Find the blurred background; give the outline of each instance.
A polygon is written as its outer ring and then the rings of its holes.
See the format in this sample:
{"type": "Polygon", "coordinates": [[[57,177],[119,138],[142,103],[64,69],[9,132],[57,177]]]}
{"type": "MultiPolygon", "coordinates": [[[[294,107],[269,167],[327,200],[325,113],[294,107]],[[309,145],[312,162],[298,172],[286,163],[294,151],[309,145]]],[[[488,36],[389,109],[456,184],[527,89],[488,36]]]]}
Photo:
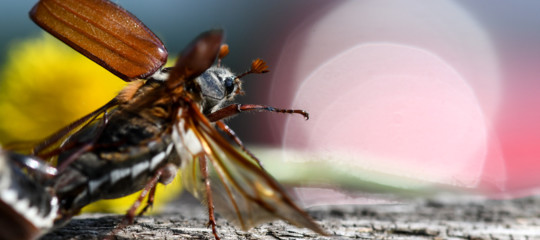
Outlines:
{"type": "MultiPolygon", "coordinates": [[[[206,1],[198,2],[163,0],[159,1],[117,0],[115,2],[134,14],[162,39],[171,55],[175,55],[191,40],[201,32],[211,28],[225,28],[231,52],[223,62],[238,73],[248,69],[251,61],[258,57],[265,59],[272,70],[269,74],[245,77],[244,84],[247,95],[241,97],[238,102],[265,104],[277,107],[306,109],[312,117],[306,122],[301,117],[265,113],[240,115],[229,122],[231,126],[249,145],[272,146],[280,151],[267,152],[271,172],[284,178],[296,176],[278,165],[284,163],[308,167],[319,166],[318,176],[306,175],[324,185],[323,170],[334,169],[336,174],[346,174],[352,177],[351,186],[357,181],[385,183],[394,186],[404,185],[405,179],[424,184],[466,189],[496,197],[516,197],[535,193],[540,181],[540,114],[536,109],[540,101],[540,30],[539,2],[494,0],[488,3],[461,0],[409,1],[364,0],[360,1],[332,1],[312,0],[259,2],[247,1],[206,1]]],[[[8,52],[22,40],[42,37],[41,30],[27,16],[35,1],[0,2],[0,63],[4,67],[10,60],[8,52]]],[[[122,81],[110,75],[106,81],[122,81]]],[[[70,104],[83,104],[84,98],[70,104]]]]}

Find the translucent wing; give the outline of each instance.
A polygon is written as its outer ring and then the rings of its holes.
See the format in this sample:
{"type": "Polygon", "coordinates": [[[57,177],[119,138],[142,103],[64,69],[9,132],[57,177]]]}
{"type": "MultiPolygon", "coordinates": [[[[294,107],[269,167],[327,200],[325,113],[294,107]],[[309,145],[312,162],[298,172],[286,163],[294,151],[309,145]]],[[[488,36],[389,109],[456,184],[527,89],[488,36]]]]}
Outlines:
{"type": "Polygon", "coordinates": [[[44,159],[58,154],[61,150],[59,148],[63,141],[86,125],[98,118],[99,116],[116,107],[118,103],[117,98],[115,98],[96,110],[73,122],[67,126],[59,130],[36,145],[32,150],[32,154],[44,158],[44,159]]]}
{"type": "Polygon", "coordinates": [[[256,164],[255,160],[245,153],[229,144],[204,116],[193,103],[192,104],[188,107],[179,110],[179,121],[173,130],[173,140],[182,159],[182,167],[183,185],[196,197],[206,203],[206,190],[201,172],[200,161],[208,161],[208,166],[210,170],[211,192],[217,212],[245,230],[271,220],[282,219],[301,227],[305,227],[321,234],[325,234],[323,230],[302,210],[293,202],[276,180],[256,164]]]}

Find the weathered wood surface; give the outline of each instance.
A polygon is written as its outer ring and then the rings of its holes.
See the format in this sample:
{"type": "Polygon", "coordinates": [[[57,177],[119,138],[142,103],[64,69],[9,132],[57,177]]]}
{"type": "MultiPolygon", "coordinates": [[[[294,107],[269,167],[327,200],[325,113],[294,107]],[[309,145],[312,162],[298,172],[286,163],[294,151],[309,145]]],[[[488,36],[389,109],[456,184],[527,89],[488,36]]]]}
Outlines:
{"type": "MultiPolygon", "coordinates": [[[[328,207],[310,210],[310,213],[333,237],[324,237],[316,235],[308,230],[296,228],[279,221],[264,225],[247,232],[241,231],[228,224],[222,219],[218,219],[219,231],[222,239],[540,239],[540,197],[532,197],[510,200],[491,200],[469,197],[458,197],[450,195],[432,198],[416,199],[404,204],[328,207]]],[[[207,221],[205,211],[194,199],[184,197],[171,204],[160,215],[146,216],[137,218],[136,223],[115,234],[115,239],[213,239],[211,232],[205,225],[207,221]]],[[[87,214],[75,218],[70,224],[47,235],[42,239],[100,239],[111,231],[122,216],[112,215],[87,214]]]]}

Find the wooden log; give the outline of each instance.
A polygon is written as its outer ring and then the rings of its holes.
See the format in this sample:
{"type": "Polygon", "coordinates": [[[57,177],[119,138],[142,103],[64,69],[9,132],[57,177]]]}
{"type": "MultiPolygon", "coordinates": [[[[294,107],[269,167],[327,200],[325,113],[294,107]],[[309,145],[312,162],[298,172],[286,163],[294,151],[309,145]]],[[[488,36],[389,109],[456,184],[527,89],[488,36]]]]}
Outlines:
{"type": "MultiPolygon", "coordinates": [[[[279,221],[263,225],[248,232],[243,232],[228,224],[224,219],[218,218],[219,233],[223,240],[234,239],[400,239],[540,239],[540,196],[536,196],[511,200],[491,200],[479,197],[469,197],[450,195],[441,195],[435,197],[414,199],[406,203],[393,205],[378,205],[326,207],[313,209],[308,212],[334,237],[323,237],[305,229],[300,229],[279,221]]],[[[206,227],[207,220],[205,209],[199,205],[198,201],[184,194],[180,199],[170,204],[160,214],[136,218],[135,224],[129,226],[116,234],[116,239],[213,239],[211,230],[206,227]]],[[[66,226],[43,237],[43,239],[101,239],[112,230],[122,217],[118,215],[86,214],[77,217],[66,226]]]]}

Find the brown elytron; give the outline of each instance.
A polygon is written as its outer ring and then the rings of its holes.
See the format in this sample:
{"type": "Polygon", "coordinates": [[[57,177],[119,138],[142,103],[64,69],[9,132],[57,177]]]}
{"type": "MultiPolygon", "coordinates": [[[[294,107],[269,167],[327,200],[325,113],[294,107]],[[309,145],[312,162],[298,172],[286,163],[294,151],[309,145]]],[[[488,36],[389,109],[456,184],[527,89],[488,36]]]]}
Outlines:
{"type": "Polygon", "coordinates": [[[161,68],[167,60],[167,52],[163,44],[142,22],[122,8],[108,1],[96,0],[41,0],[30,12],[31,18],[41,27],[59,39],[121,78],[126,81],[130,81],[147,77],[161,68]]]}
{"type": "Polygon", "coordinates": [[[163,64],[159,57],[166,56],[165,47],[140,21],[120,7],[106,0],[90,0],[68,1],[43,0],[38,3],[31,13],[32,19],[46,30],[125,80],[150,76],[147,80],[135,80],[116,97],[104,106],[59,131],[34,149],[34,154],[44,157],[58,154],[58,177],[55,187],[64,214],[68,217],[75,213],[84,205],[101,198],[116,198],[144,188],[144,193],[128,212],[126,224],[132,221],[136,207],[141,204],[143,198],[147,193],[151,202],[157,182],[169,183],[179,167],[182,171],[182,176],[187,190],[207,204],[209,212],[209,223],[216,238],[218,238],[213,208],[245,230],[264,222],[276,219],[282,219],[322,234],[322,229],[302,210],[296,205],[279,184],[262,167],[256,158],[244,148],[240,141],[222,120],[243,111],[267,111],[300,114],[307,118],[307,113],[301,110],[278,109],[260,105],[239,105],[231,102],[237,94],[242,93],[240,77],[246,74],[268,72],[265,62],[257,58],[245,74],[235,75],[219,64],[213,65],[217,57],[222,58],[228,53],[228,48],[221,47],[224,37],[223,30],[214,30],[203,33],[184,49],[173,68],[157,71],[154,66],[163,64]],[[135,56],[153,56],[155,52],[165,54],[152,59],[144,59],[136,63],[135,56]],[[235,141],[240,148],[229,143],[216,128],[216,126],[235,141]],[[124,21],[126,29],[118,30],[109,26],[124,21]],[[141,32],[132,43],[131,28],[141,32]],[[140,71],[129,70],[136,65],[140,71]],[[119,34],[105,34],[96,29],[106,32],[119,34]]]}

